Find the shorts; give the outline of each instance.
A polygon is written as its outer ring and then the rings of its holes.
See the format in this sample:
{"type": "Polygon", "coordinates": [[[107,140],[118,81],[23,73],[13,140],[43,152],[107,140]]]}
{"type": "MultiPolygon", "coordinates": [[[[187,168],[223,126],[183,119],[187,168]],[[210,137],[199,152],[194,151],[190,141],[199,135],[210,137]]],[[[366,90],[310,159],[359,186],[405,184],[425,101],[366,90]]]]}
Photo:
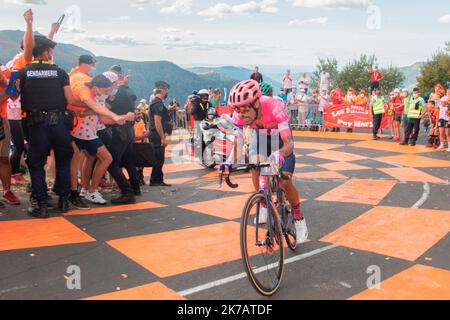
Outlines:
{"type": "Polygon", "coordinates": [[[5,133],[5,137],[3,141],[2,139],[2,144],[0,148],[0,157],[5,158],[9,158],[11,149],[10,150],[11,140],[11,133],[9,121],[6,119],[1,119],[0,121],[2,121],[5,133]]]}
{"type": "MultiPolygon", "coordinates": [[[[249,156],[250,154],[250,159],[254,158],[259,152],[262,159],[259,161],[264,162],[268,159],[264,159],[265,157],[269,157],[275,152],[283,148],[284,144],[280,136],[276,137],[276,136],[272,137],[267,135],[266,149],[262,150],[257,148],[258,138],[257,131],[253,131],[251,139],[249,156]],[[279,145],[272,148],[272,141],[274,144],[277,139],[279,139],[278,142],[279,145]]],[[[296,162],[296,157],[294,152],[291,155],[285,158],[285,162],[282,169],[283,172],[292,174],[295,172],[296,162]]],[[[260,139],[265,141],[265,137],[263,138],[261,137],[265,134],[262,134],[260,139]]]]}
{"type": "Polygon", "coordinates": [[[449,121],[442,119],[440,119],[439,122],[439,128],[450,128],[449,123],[449,121]]]}
{"type": "Polygon", "coordinates": [[[403,120],[403,115],[401,114],[395,114],[394,120],[397,122],[401,123],[403,120]]]}
{"type": "Polygon", "coordinates": [[[98,148],[99,149],[104,146],[103,142],[99,138],[92,140],[83,140],[73,137],[73,139],[76,144],[80,150],[86,151],[89,155],[94,156],[96,156],[98,152],[98,148]]]}

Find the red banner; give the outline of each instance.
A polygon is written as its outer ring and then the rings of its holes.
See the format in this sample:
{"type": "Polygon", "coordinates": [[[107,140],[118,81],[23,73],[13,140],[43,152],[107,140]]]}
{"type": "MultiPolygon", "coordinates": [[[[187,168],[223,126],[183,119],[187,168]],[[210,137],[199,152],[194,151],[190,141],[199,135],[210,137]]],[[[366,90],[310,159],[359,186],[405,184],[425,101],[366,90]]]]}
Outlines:
{"type": "MultiPolygon", "coordinates": [[[[331,105],[325,108],[324,115],[324,124],[326,128],[339,128],[358,129],[362,129],[373,130],[373,118],[370,111],[370,106],[347,105],[331,105]]],[[[386,130],[388,127],[388,118],[384,116],[380,130],[386,130]]]]}

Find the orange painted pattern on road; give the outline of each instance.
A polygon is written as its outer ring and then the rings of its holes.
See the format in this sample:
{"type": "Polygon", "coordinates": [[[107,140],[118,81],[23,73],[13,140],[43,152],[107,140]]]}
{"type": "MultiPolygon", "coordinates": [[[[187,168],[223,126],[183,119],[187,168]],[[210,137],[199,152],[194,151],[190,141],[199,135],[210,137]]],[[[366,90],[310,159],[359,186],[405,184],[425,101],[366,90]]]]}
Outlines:
{"type": "MultiPolygon", "coordinates": [[[[108,244],[159,277],[164,278],[220,264],[241,259],[240,242],[240,224],[235,222],[225,223],[149,235],[109,241],[108,244]]],[[[251,252],[252,255],[258,253],[256,247],[251,252]]],[[[252,234],[256,233],[249,231],[252,234]]]]}
{"type": "Polygon", "coordinates": [[[162,301],[165,300],[186,300],[185,298],[179,295],[174,291],[165,286],[159,282],[149,284],[133,288],[127,290],[123,290],[101,295],[85,299],[83,300],[102,300],[106,301],[110,300],[121,301],[152,300],[162,301]]]}
{"type": "Polygon", "coordinates": [[[450,161],[435,159],[427,157],[415,155],[403,155],[384,157],[374,159],[382,162],[391,163],[402,166],[414,168],[421,168],[450,167],[450,161]]]}
{"type": "Polygon", "coordinates": [[[381,283],[381,289],[377,290],[368,290],[353,296],[350,300],[450,300],[450,271],[442,269],[421,265],[415,265],[415,266],[400,273],[381,283]]]}
{"type": "Polygon", "coordinates": [[[52,218],[45,220],[29,220],[7,221],[0,222],[0,251],[17,250],[22,249],[44,247],[83,243],[97,241],[85,233],[64,218],[52,218]]]}
{"type": "Polygon", "coordinates": [[[318,165],[318,166],[325,169],[333,171],[351,171],[366,170],[370,170],[371,168],[348,162],[333,162],[328,164],[318,165]]]}
{"type": "Polygon", "coordinates": [[[374,205],[378,205],[391,191],[398,181],[390,180],[375,180],[353,179],[316,199],[319,201],[336,202],[343,202],[363,204],[374,205]]]}
{"type": "Polygon", "coordinates": [[[448,182],[448,181],[436,177],[417,169],[413,168],[387,168],[383,169],[377,169],[387,174],[400,181],[409,182],[426,182],[440,184],[444,184],[448,182]]]}
{"type": "Polygon", "coordinates": [[[348,153],[336,151],[321,151],[323,152],[314,153],[309,155],[309,156],[332,161],[337,161],[341,162],[364,160],[368,158],[363,156],[352,154],[353,153],[348,153]]]}
{"type": "Polygon", "coordinates": [[[394,207],[385,207],[381,206],[373,209],[326,236],[321,241],[328,242],[355,249],[367,251],[411,261],[414,261],[420,257],[444,237],[445,237],[450,230],[450,211],[443,211],[420,209],[413,209],[394,207]]]}
{"type": "Polygon", "coordinates": [[[249,198],[248,194],[243,195],[230,197],[221,198],[214,200],[193,203],[179,206],[179,207],[184,209],[218,217],[225,219],[233,220],[241,217],[244,207],[249,198]]]}
{"type": "Polygon", "coordinates": [[[416,145],[415,147],[407,146],[401,146],[397,143],[382,141],[362,141],[349,146],[360,148],[370,149],[389,152],[393,152],[405,154],[412,154],[432,152],[436,152],[436,150],[427,148],[422,145],[416,145]]]}

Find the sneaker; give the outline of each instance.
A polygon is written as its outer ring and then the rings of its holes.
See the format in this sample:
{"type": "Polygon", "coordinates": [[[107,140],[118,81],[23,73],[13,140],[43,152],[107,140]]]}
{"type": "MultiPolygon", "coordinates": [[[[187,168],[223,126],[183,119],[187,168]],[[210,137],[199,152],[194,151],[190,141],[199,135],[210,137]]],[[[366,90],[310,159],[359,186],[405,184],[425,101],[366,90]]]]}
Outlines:
{"type": "Polygon", "coordinates": [[[20,205],[20,201],[14,193],[10,190],[9,190],[5,192],[3,196],[3,200],[5,200],[8,204],[13,205],[20,205]]]}
{"type": "Polygon", "coordinates": [[[90,209],[89,205],[87,205],[84,201],[82,197],[77,195],[76,197],[74,196],[69,198],[69,202],[72,207],[78,210],[86,210],[90,209]]]}
{"type": "Polygon", "coordinates": [[[450,151],[450,144],[447,150],[449,153],[450,151]]]}
{"type": "Polygon", "coordinates": [[[438,150],[445,150],[446,149],[444,144],[441,144],[438,148],[438,150]]]}
{"type": "Polygon", "coordinates": [[[80,192],[80,197],[85,198],[88,193],[88,191],[84,188],[82,188],[80,192]]]}
{"type": "Polygon", "coordinates": [[[308,238],[309,234],[307,226],[306,221],[304,218],[303,220],[295,222],[296,235],[297,239],[297,244],[302,244],[306,242],[308,238]]]}
{"type": "Polygon", "coordinates": [[[88,192],[87,193],[85,197],[86,200],[92,203],[100,205],[104,205],[108,203],[98,191],[92,193],[88,192]]]}
{"type": "MultiPolygon", "coordinates": [[[[259,219],[259,225],[262,225],[267,224],[268,216],[268,209],[263,207],[260,208],[259,219]]],[[[255,226],[257,222],[255,216],[254,222],[255,226]]]]}

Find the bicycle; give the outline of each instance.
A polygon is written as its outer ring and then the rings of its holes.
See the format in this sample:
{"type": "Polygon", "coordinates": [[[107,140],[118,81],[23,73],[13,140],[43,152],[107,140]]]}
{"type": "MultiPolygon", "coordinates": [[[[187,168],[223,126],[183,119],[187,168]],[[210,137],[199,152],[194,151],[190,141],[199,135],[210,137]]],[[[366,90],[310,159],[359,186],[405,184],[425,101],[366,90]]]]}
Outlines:
{"type": "MultiPolygon", "coordinates": [[[[291,208],[287,203],[286,196],[280,185],[281,179],[288,179],[273,161],[269,164],[252,164],[230,169],[230,173],[225,179],[227,185],[234,190],[240,186],[231,182],[231,173],[246,172],[250,170],[262,170],[266,168],[272,168],[272,172],[260,177],[261,190],[251,196],[244,207],[241,224],[241,251],[245,269],[252,286],[263,296],[272,296],[279,290],[284,272],[284,237],[289,248],[294,252],[297,247],[297,240],[295,228],[295,221],[291,208]],[[259,225],[260,217],[260,210],[263,205],[268,210],[266,229],[259,225]]],[[[224,178],[224,166],[221,166],[220,177],[220,186],[222,186],[224,178]]]]}

